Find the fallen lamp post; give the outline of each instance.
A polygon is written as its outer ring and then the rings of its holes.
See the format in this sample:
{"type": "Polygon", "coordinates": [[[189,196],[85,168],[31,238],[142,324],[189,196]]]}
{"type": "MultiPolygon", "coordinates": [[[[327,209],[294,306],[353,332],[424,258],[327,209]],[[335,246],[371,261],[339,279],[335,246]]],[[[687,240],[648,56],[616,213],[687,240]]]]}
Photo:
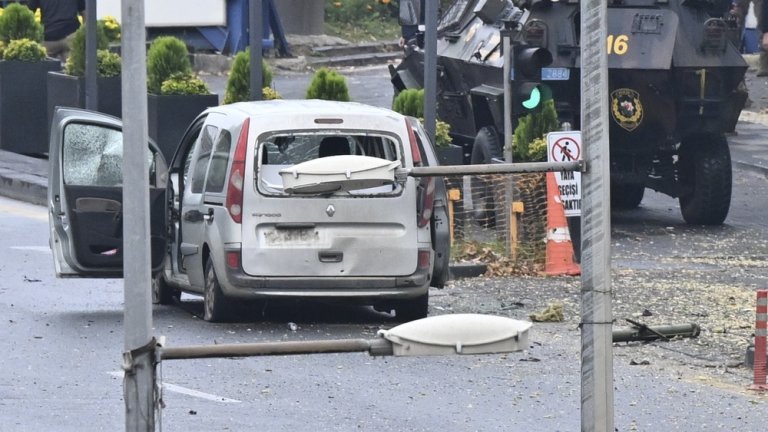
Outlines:
{"type": "Polygon", "coordinates": [[[625,319],[633,325],[631,328],[622,328],[613,330],[612,335],[612,342],[619,342],[646,341],[651,341],[660,339],[665,340],[688,337],[693,338],[697,337],[700,333],[700,327],[696,324],[686,324],[658,326],[651,327],[629,319],[625,319]]]}
{"type": "Polygon", "coordinates": [[[157,361],[168,360],[201,358],[263,356],[355,352],[367,352],[373,356],[417,356],[462,354],[469,355],[513,352],[525,349],[528,344],[528,331],[533,323],[503,317],[477,314],[455,314],[430,317],[406,323],[387,330],[380,330],[376,339],[352,339],[309,341],[203,345],[164,347],[163,337],[158,343],[157,354],[157,361]]]}

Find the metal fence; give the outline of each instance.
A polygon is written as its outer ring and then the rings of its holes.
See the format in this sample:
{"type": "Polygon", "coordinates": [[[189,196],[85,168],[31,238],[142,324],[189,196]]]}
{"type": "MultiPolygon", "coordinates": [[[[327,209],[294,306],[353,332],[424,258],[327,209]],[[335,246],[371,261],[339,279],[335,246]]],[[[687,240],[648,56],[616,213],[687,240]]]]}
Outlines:
{"type": "Polygon", "coordinates": [[[546,173],[524,173],[520,174],[502,174],[451,176],[445,177],[449,198],[449,214],[452,236],[452,262],[481,262],[490,263],[488,270],[491,275],[528,274],[540,272],[544,265],[546,245],[547,207],[546,173]]]}

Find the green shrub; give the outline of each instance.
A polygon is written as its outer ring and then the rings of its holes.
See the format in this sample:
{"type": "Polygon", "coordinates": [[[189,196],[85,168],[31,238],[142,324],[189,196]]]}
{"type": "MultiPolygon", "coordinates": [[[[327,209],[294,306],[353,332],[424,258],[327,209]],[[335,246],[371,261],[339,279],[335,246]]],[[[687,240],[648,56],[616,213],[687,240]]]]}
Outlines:
{"type": "Polygon", "coordinates": [[[103,77],[114,77],[121,74],[121,59],[118,54],[105,50],[97,50],[97,75],[103,77]]]}
{"type": "Polygon", "coordinates": [[[7,45],[4,41],[0,40],[0,59],[4,58],[4,52],[7,47],[7,45]]]}
{"type": "Polygon", "coordinates": [[[275,90],[270,87],[263,87],[262,92],[262,96],[263,100],[269,100],[282,99],[282,96],[275,90]]]}
{"type": "Polygon", "coordinates": [[[155,39],[150,46],[147,55],[147,73],[148,81],[147,88],[150,93],[160,94],[163,82],[169,79],[173,74],[183,74],[190,75],[192,71],[188,50],[185,43],[181,39],[171,36],[162,36],[155,39]]]}
{"type": "Polygon", "coordinates": [[[385,0],[326,0],[325,9],[325,20],[329,22],[342,22],[349,23],[376,20],[381,20],[387,18],[397,17],[398,10],[398,6],[393,2],[385,0]]]}
{"type": "Polygon", "coordinates": [[[5,49],[3,53],[5,60],[11,60],[29,62],[39,62],[46,58],[46,49],[38,42],[33,41],[25,38],[20,39],[12,40],[5,49]]]}
{"type": "Polygon", "coordinates": [[[35,20],[34,13],[26,6],[19,3],[10,3],[4,10],[0,18],[0,40],[7,43],[12,40],[21,39],[29,39],[36,42],[43,42],[43,26],[35,20]]]}
{"type": "Polygon", "coordinates": [[[450,135],[450,125],[444,121],[438,120],[436,122],[435,139],[437,147],[446,147],[452,144],[452,138],[450,135]]]}
{"type": "Polygon", "coordinates": [[[102,27],[107,38],[109,43],[115,43],[120,41],[121,37],[121,27],[114,16],[106,16],[98,21],[99,26],[102,27]]]}
{"type": "Polygon", "coordinates": [[[525,116],[520,118],[517,126],[514,131],[513,144],[513,160],[518,161],[542,161],[546,160],[546,145],[530,145],[538,138],[544,138],[548,132],[559,130],[559,122],[555,108],[554,101],[550,99],[544,101],[540,112],[531,113],[525,116]]]}
{"type": "Polygon", "coordinates": [[[175,73],[162,83],[160,93],[158,94],[167,95],[196,95],[211,94],[207,84],[207,83],[190,73],[175,73]]]}
{"type": "Polygon", "coordinates": [[[314,75],[306,92],[305,99],[317,99],[341,101],[351,101],[345,78],[335,71],[328,68],[320,68],[314,75]]]}
{"type": "MultiPolygon", "coordinates": [[[[86,27],[85,25],[82,25],[75,33],[72,43],[71,50],[65,66],[65,73],[76,76],[84,76],[85,66],[86,27]]],[[[107,50],[109,43],[102,27],[97,25],[97,50],[107,50]]]]}
{"type": "MultiPolygon", "coordinates": [[[[226,104],[250,100],[250,48],[240,52],[235,56],[226,85],[224,103],[226,104]]],[[[272,72],[266,62],[262,59],[261,68],[262,66],[262,88],[267,87],[271,87],[272,81],[272,72]]],[[[264,90],[261,94],[264,95],[264,90]]]]}
{"type": "Polygon", "coordinates": [[[393,110],[404,115],[422,118],[424,115],[423,109],[424,105],[424,89],[406,89],[397,94],[393,102],[393,110]]]}

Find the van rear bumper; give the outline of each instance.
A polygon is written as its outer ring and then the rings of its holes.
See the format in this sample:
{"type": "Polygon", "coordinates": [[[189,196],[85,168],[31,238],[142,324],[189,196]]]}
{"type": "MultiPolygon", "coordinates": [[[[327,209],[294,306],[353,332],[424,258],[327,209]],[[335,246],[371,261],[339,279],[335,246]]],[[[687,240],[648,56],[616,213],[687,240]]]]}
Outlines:
{"type": "Polygon", "coordinates": [[[220,281],[221,287],[225,295],[237,298],[249,299],[270,298],[319,298],[356,299],[360,300],[373,299],[377,300],[414,298],[427,293],[429,288],[429,269],[420,269],[411,275],[399,277],[260,277],[247,275],[240,270],[226,269],[226,281],[220,281]]]}

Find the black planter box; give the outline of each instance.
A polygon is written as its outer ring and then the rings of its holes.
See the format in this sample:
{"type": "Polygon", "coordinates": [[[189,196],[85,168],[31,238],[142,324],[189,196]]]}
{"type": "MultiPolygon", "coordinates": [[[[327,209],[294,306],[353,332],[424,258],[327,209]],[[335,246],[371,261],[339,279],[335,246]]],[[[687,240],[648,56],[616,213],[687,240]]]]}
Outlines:
{"type": "MultiPolygon", "coordinates": [[[[85,108],[85,78],[58,72],[50,72],[47,77],[48,95],[48,129],[50,129],[50,123],[55,107],[60,106],[79,108],[85,108]]],[[[107,78],[97,77],[97,104],[96,111],[112,115],[116,117],[121,117],[122,105],[121,76],[107,78]]]]}
{"type": "Polygon", "coordinates": [[[48,152],[48,129],[46,76],[48,72],[60,70],[61,65],[59,60],[47,59],[40,62],[0,61],[0,149],[23,154],[42,154],[48,152]]]}
{"type": "Polygon", "coordinates": [[[219,99],[217,94],[203,95],[158,95],[150,93],[148,97],[148,133],[161,150],[169,164],[186,129],[197,116],[208,107],[219,105],[219,99]]]}
{"type": "Polygon", "coordinates": [[[451,144],[446,147],[436,147],[436,151],[437,155],[440,165],[462,165],[464,160],[463,151],[463,147],[451,144]]]}

